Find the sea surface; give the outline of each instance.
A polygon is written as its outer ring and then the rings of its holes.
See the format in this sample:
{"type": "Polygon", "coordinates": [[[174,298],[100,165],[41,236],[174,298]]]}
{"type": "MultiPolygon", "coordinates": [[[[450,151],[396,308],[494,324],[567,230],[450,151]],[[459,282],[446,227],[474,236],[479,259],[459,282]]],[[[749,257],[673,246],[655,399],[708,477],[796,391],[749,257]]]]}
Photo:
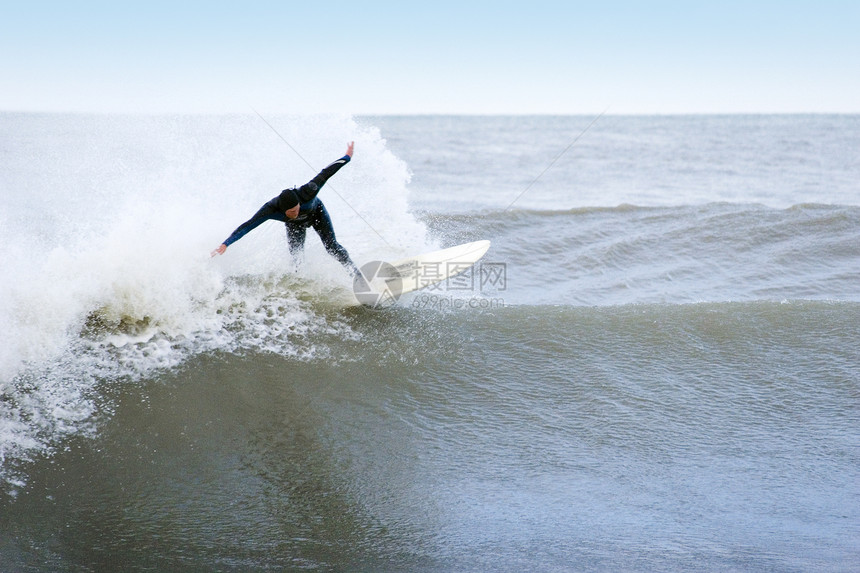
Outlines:
{"type": "Polygon", "coordinates": [[[373,117],[256,115],[144,116],[0,113],[0,572],[194,571],[860,571],[860,115],[373,117]],[[355,157],[320,191],[340,240],[356,262],[387,261],[483,238],[493,243],[481,263],[456,280],[405,296],[385,311],[356,305],[351,280],[310,231],[303,261],[291,261],[282,224],[267,222],[214,259],[208,253],[282,188],[302,184],[342,152],[355,139],[355,157]]]}

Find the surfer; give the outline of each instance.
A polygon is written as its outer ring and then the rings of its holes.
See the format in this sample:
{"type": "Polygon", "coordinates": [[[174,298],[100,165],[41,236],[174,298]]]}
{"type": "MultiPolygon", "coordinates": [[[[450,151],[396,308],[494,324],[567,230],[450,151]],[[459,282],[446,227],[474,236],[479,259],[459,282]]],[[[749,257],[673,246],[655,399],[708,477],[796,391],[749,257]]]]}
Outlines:
{"type": "Polygon", "coordinates": [[[303,186],[286,189],[266,203],[247,221],[241,225],[218,247],[212,251],[211,256],[223,254],[230,245],[267,220],[277,220],[285,223],[290,253],[298,261],[303,251],[307,228],[312,227],[318,234],[327,252],[337,260],[354,275],[359,272],[345,248],[337,242],[330,217],[323,203],[317,196],[326,181],[350,160],[353,154],[354,142],[349,142],[346,154],[323,169],[317,176],[303,186]]]}

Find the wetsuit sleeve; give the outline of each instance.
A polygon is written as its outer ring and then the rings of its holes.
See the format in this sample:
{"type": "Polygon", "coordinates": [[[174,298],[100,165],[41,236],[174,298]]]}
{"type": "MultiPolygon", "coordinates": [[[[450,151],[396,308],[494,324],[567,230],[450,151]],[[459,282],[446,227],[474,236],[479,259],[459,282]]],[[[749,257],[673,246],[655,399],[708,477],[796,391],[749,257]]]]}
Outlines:
{"type": "Polygon", "coordinates": [[[346,155],[322,169],[322,171],[309,182],[303,185],[296,190],[299,199],[301,203],[305,203],[314,199],[327,180],[332,176],[352,158],[346,155]]]}
{"type": "Polygon", "coordinates": [[[273,219],[278,220],[285,220],[284,214],[279,212],[275,204],[276,198],[263,205],[252,217],[237,228],[222,244],[229,246],[240,239],[249,232],[254,229],[265,221],[273,219]]]}

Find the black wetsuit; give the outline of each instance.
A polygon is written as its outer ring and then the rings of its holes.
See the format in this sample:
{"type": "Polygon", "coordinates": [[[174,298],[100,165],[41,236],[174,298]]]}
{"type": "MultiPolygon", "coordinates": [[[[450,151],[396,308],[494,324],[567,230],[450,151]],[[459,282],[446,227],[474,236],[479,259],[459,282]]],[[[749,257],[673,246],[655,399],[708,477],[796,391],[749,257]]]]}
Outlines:
{"type": "Polygon", "coordinates": [[[299,214],[296,219],[288,219],[278,204],[281,194],[267,202],[247,221],[241,225],[223,242],[228,247],[265,221],[270,220],[285,222],[290,251],[294,258],[298,257],[303,249],[307,227],[313,227],[320,237],[327,252],[354,274],[358,271],[345,248],[337,242],[331,220],[325,207],[317,195],[325,182],[351,159],[346,155],[324,168],[314,179],[299,187],[288,191],[293,191],[298,198],[300,207],[299,214]]]}

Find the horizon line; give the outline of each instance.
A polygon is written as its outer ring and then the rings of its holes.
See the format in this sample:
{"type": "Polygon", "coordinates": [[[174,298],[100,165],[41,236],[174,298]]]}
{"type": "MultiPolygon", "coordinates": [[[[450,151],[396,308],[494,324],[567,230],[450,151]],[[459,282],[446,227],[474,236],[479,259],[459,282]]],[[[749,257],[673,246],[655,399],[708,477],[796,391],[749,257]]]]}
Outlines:
{"type": "MultiPolygon", "coordinates": [[[[559,117],[592,116],[600,114],[600,111],[558,112],[465,112],[461,111],[439,112],[358,112],[336,111],[304,111],[292,112],[269,110],[266,114],[280,116],[338,116],[361,117],[559,117]]],[[[103,111],[83,110],[48,110],[0,109],[0,114],[37,115],[122,116],[233,116],[254,115],[254,111],[222,111],[116,110],[103,111]]],[[[692,116],[841,116],[860,115],[859,111],[689,111],[667,112],[620,112],[604,111],[603,116],[624,117],[649,117],[662,116],[669,117],[692,116]]]]}

